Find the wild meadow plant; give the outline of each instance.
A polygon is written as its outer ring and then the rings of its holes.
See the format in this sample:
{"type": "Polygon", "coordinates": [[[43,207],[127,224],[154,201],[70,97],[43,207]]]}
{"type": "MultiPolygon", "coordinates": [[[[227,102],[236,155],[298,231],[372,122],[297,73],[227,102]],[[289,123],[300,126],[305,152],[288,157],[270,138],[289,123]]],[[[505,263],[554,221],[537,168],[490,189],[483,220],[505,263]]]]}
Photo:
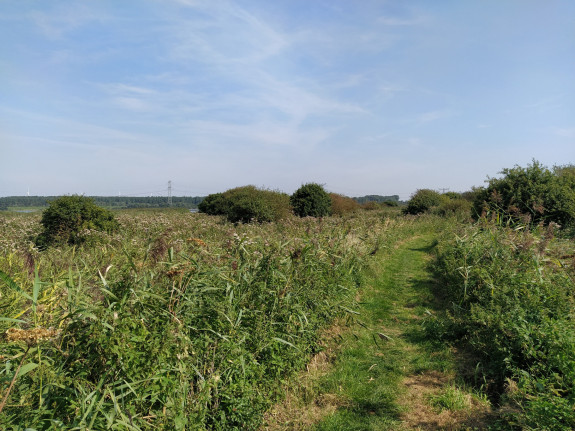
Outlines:
{"type": "Polygon", "coordinates": [[[496,402],[503,406],[504,428],[535,430],[570,430],[575,428],[575,294],[575,250],[572,239],[556,238],[557,225],[551,224],[530,230],[520,225],[501,225],[483,220],[479,224],[451,230],[440,243],[436,269],[442,280],[440,291],[449,305],[445,317],[427,322],[430,335],[454,342],[470,351],[476,358],[475,381],[489,391],[496,402]]]}
{"type": "Polygon", "coordinates": [[[384,220],[377,210],[345,217],[319,219],[290,217],[281,222],[264,224],[231,224],[218,217],[174,211],[126,211],[116,216],[121,228],[113,232],[85,231],[82,245],[60,244],[40,252],[32,242],[40,230],[38,215],[0,215],[0,338],[0,428],[8,430],[89,429],[213,429],[217,430],[258,429],[264,411],[282,395],[282,384],[319,350],[318,331],[338,316],[351,316],[361,268],[374,251],[394,240],[394,226],[402,221],[384,220]]]}

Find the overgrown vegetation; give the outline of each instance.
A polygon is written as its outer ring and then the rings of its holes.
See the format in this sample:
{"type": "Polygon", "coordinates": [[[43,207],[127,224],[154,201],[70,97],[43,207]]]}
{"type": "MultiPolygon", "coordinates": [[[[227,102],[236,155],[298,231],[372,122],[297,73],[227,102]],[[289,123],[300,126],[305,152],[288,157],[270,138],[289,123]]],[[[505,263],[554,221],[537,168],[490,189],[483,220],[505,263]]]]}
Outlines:
{"type": "Polygon", "coordinates": [[[396,427],[404,416],[396,399],[400,384],[418,387],[423,377],[442,384],[416,401],[441,414],[448,409],[452,418],[476,426],[465,410],[480,403],[486,422],[501,419],[495,429],[556,430],[575,429],[575,248],[573,242],[575,171],[572,165],[548,169],[535,162],[528,167],[503,170],[504,177],[490,180],[488,187],[460,194],[417,190],[403,212],[410,217],[400,217],[401,209],[372,201],[360,206],[348,197],[326,193],[322,186],[308,183],[293,195],[247,186],[208,196],[200,205],[202,212],[222,217],[178,211],[124,211],[115,217],[86,197],[68,196],[55,200],[42,216],[0,213],[0,359],[0,428],[8,430],[125,429],[211,429],[216,430],[259,429],[265,411],[284,395],[283,385],[321,352],[321,330],[343,316],[363,327],[340,359],[341,376],[321,382],[340,409],[317,429],[351,429],[355,426],[396,427]],[[383,254],[395,257],[377,268],[387,268],[358,306],[358,290],[368,262],[383,254]],[[436,248],[437,302],[433,302],[424,264],[423,256],[436,247],[433,239],[440,228],[444,231],[436,248]],[[461,377],[447,376],[453,346],[467,358],[461,377]],[[484,216],[470,224],[471,202],[484,216]],[[376,379],[388,379],[377,383],[378,393],[368,385],[376,379]]]}
{"type": "Polygon", "coordinates": [[[8,430],[35,429],[257,429],[264,411],[283,393],[279,383],[304,366],[311,354],[318,352],[318,330],[339,315],[347,315],[352,308],[362,265],[392,225],[378,225],[379,215],[372,212],[367,218],[339,219],[291,218],[276,224],[228,224],[207,216],[182,212],[134,212],[117,215],[122,230],[115,232],[91,231],[86,235],[97,236],[99,241],[86,243],[79,255],[75,246],[62,243],[39,253],[27,239],[37,234],[41,227],[34,215],[3,215],[0,219],[0,333],[6,334],[0,342],[0,353],[4,364],[0,372],[0,394],[2,398],[0,428],[8,430]]]}
{"type": "Polygon", "coordinates": [[[475,383],[483,386],[497,402],[508,406],[501,426],[529,430],[570,430],[575,428],[575,318],[573,312],[575,304],[575,290],[574,249],[571,241],[561,240],[555,237],[557,225],[551,224],[531,232],[522,226],[509,227],[484,221],[477,225],[464,227],[454,232],[449,232],[441,243],[437,270],[442,280],[440,293],[450,302],[449,310],[443,318],[429,322],[430,335],[470,349],[476,358],[475,383]]]}

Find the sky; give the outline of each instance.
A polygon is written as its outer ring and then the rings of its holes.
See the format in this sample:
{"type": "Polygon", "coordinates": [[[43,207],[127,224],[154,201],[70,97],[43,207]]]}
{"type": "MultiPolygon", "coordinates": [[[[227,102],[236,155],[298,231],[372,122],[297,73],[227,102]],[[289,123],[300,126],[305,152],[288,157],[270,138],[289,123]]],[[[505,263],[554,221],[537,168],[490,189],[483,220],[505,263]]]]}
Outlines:
{"type": "Polygon", "coordinates": [[[465,191],[516,165],[526,166],[535,159],[549,167],[575,163],[575,0],[235,0],[17,0],[0,1],[0,196],[81,194],[94,195],[166,196],[170,180],[173,195],[202,196],[249,184],[290,193],[309,181],[323,184],[328,191],[351,196],[398,194],[405,201],[418,188],[465,191]]]}

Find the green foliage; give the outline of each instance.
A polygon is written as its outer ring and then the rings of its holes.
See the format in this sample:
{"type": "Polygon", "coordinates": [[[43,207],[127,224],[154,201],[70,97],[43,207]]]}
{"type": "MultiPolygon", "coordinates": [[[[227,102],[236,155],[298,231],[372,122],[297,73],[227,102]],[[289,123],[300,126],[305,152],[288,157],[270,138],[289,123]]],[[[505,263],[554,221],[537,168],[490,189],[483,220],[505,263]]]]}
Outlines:
{"type": "Polygon", "coordinates": [[[419,189],[412,195],[406,206],[402,211],[406,214],[410,214],[414,215],[424,213],[441,204],[442,200],[441,196],[439,193],[429,189],[419,189]]]}
{"type": "Polygon", "coordinates": [[[460,197],[462,195],[456,194],[448,195],[444,193],[441,197],[441,201],[439,205],[435,208],[434,212],[441,216],[453,216],[457,217],[461,219],[471,219],[471,213],[472,203],[469,201],[460,197]]]}
{"type": "Polygon", "coordinates": [[[378,195],[367,195],[360,197],[352,197],[357,202],[363,205],[370,202],[378,203],[393,202],[399,205],[399,195],[384,196],[378,195]]]}
{"type": "MultiPolygon", "coordinates": [[[[126,196],[93,196],[91,197],[96,205],[108,208],[160,208],[169,206],[167,198],[158,196],[142,196],[138,197],[126,196]]],[[[0,208],[5,207],[30,208],[43,207],[47,207],[50,202],[59,197],[55,196],[11,196],[7,197],[0,197],[0,208]]],[[[195,208],[203,199],[203,197],[172,196],[172,207],[195,208]]]]}
{"type": "Polygon", "coordinates": [[[0,356],[4,359],[0,371],[0,400],[8,400],[0,416],[0,429],[31,429],[252,430],[259,428],[263,412],[283,395],[282,382],[299,371],[320,348],[317,331],[356,306],[354,302],[363,264],[384,229],[392,231],[393,222],[377,229],[378,214],[365,214],[365,218],[316,220],[291,218],[278,224],[230,224],[199,214],[168,212],[119,213],[123,235],[111,238],[100,247],[85,248],[80,256],[75,247],[65,245],[38,253],[24,240],[29,232],[39,228],[36,216],[0,215],[0,335],[18,329],[29,335],[45,328],[50,336],[36,342],[0,336],[0,356]],[[30,275],[30,269],[39,268],[39,275],[30,275]]]}
{"type": "Polygon", "coordinates": [[[331,214],[332,210],[332,201],[330,196],[321,185],[314,183],[309,183],[302,186],[292,194],[289,200],[295,214],[300,217],[305,217],[309,216],[314,217],[323,217],[331,214]]]}
{"type": "Polygon", "coordinates": [[[79,244],[84,242],[92,230],[106,232],[110,233],[118,228],[118,224],[115,220],[111,212],[96,205],[91,198],[75,195],[70,196],[63,196],[52,201],[47,209],[43,211],[41,221],[43,230],[37,238],[36,243],[41,249],[56,243],[79,244]]]}
{"type": "Polygon", "coordinates": [[[250,185],[227,190],[226,192],[209,195],[199,204],[199,211],[211,215],[225,215],[230,222],[239,222],[248,223],[253,221],[264,222],[278,221],[288,216],[290,212],[289,203],[289,196],[284,193],[263,189],[259,189],[251,185],[250,185]]]}
{"type": "Polygon", "coordinates": [[[208,195],[198,206],[199,211],[206,214],[211,215],[227,215],[229,208],[229,200],[221,193],[217,193],[208,195]]]}
{"type": "Polygon", "coordinates": [[[564,226],[572,225],[575,220],[575,167],[571,165],[562,167],[555,167],[552,171],[535,160],[531,164],[524,168],[517,166],[510,169],[503,169],[501,173],[503,177],[489,179],[489,184],[477,194],[474,203],[474,211],[476,216],[494,214],[507,221],[537,224],[541,222],[547,223],[554,222],[564,226]]]}
{"type": "Polygon", "coordinates": [[[509,423],[528,430],[545,429],[567,430],[575,428],[575,413],[572,408],[575,401],[575,318],[573,311],[575,292],[575,275],[572,265],[573,246],[567,241],[554,238],[554,224],[535,232],[508,229],[495,225],[484,224],[470,227],[459,233],[449,232],[439,246],[439,258],[436,267],[441,278],[442,293],[452,305],[447,316],[430,326],[435,337],[459,342],[471,347],[477,356],[478,367],[475,372],[495,398],[521,406],[521,412],[507,418],[509,423]]]}

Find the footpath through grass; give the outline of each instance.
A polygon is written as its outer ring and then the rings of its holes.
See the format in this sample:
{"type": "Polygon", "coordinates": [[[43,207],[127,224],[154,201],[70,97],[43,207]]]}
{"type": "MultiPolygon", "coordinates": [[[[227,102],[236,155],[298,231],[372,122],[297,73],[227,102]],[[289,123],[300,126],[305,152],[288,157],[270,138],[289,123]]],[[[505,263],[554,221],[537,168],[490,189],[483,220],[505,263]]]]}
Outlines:
{"type": "Polygon", "coordinates": [[[349,328],[335,330],[338,347],[332,357],[333,364],[312,383],[314,396],[308,396],[307,407],[299,408],[279,429],[354,430],[467,429],[484,428],[489,417],[489,404],[484,397],[475,394],[457,379],[457,365],[451,349],[426,337],[424,326],[427,318],[434,314],[437,306],[432,290],[434,282],[427,267],[436,243],[435,235],[423,226],[410,233],[392,249],[379,253],[368,273],[366,283],[361,295],[356,324],[349,328]],[[302,419],[310,416],[309,410],[313,410],[314,424],[302,419]]]}

